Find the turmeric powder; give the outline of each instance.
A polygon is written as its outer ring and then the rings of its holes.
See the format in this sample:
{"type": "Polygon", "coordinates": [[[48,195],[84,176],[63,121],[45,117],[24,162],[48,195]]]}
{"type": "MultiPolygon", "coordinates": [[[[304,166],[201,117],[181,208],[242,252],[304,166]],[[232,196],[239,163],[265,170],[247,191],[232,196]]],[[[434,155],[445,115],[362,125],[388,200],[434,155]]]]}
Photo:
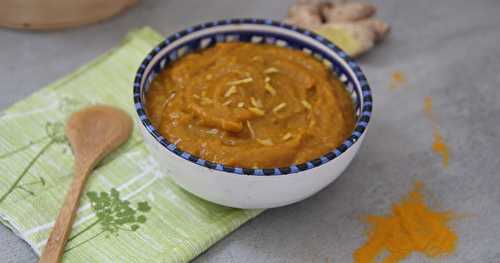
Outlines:
{"type": "Polygon", "coordinates": [[[401,87],[407,84],[407,80],[405,75],[402,71],[398,70],[396,70],[391,74],[390,89],[393,90],[399,89],[401,87]]]}
{"type": "Polygon", "coordinates": [[[372,215],[365,218],[372,227],[367,240],[362,246],[353,253],[354,263],[369,263],[376,262],[377,257],[382,256],[383,252],[387,252],[385,258],[380,262],[387,263],[394,263],[399,262],[409,256],[414,252],[421,253],[429,257],[435,257],[445,255],[454,251],[458,238],[457,234],[446,224],[453,218],[453,214],[449,212],[439,212],[431,210],[426,204],[422,194],[423,183],[417,182],[413,190],[404,198],[400,202],[393,205],[391,214],[387,216],[378,216],[372,215]]]}
{"type": "Polygon", "coordinates": [[[440,132],[436,129],[434,132],[434,139],[433,143],[432,148],[434,152],[441,156],[442,160],[442,163],[445,168],[448,167],[450,153],[449,152],[449,148],[447,144],[445,142],[440,132]]]}
{"type": "Polygon", "coordinates": [[[433,105],[432,101],[432,97],[428,96],[427,95],[424,99],[424,113],[430,120],[434,122],[433,114],[432,111],[433,105]]]}
{"type": "Polygon", "coordinates": [[[440,132],[438,127],[438,123],[433,114],[432,109],[432,97],[428,96],[424,98],[424,113],[427,118],[429,118],[432,123],[434,131],[434,140],[432,146],[432,150],[436,153],[442,157],[442,163],[445,168],[448,167],[450,156],[450,152],[449,148],[440,132]]]}

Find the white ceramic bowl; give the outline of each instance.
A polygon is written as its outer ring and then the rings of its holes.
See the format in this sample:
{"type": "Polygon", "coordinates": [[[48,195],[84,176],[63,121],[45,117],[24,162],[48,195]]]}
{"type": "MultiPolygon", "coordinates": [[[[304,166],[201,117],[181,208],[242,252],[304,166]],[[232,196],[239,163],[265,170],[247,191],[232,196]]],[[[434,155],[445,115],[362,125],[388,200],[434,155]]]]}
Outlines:
{"type": "Polygon", "coordinates": [[[300,201],[316,193],[336,179],[345,169],[355,156],[365,136],[372,110],[372,101],[371,92],[366,79],[358,65],[332,43],[309,31],[272,20],[254,19],[233,19],[206,23],[192,27],[168,37],[149,53],[138,70],[134,83],[134,100],[145,142],[151,153],[158,162],[164,173],[173,177],[174,181],[184,189],[204,199],[226,206],[241,208],[268,208],[282,206],[300,201]],[[159,134],[148,118],[144,110],[145,95],[152,81],[161,70],[185,54],[212,46],[217,42],[234,41],[274,44],[304,51],[311,54],[331,68],[349,91],[356,106],[357,123],[352,135],[341,145],[322,156],[303,164],[269,169],[249,169],[238,167],[231,167],[203,160],[180,149],[159,134]]]}

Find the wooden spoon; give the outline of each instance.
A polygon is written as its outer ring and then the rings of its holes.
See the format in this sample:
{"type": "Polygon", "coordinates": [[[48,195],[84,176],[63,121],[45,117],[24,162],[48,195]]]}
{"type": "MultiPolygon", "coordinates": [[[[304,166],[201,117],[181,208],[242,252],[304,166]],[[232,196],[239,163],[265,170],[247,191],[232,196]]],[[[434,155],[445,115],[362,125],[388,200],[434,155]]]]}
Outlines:
{"type": "Polygon", "coordinates": [[[73,150],[75,158],[75,163],[74,168],[75,176],[47,243],[40,259],[39,263],[53,263],[60,262],[66,243],[68,237],[71,230],[76,211],[79,206],[79,202],[80,196],[84,188],[86,180],[97,163],[123,143],[128,139],[132,131],[132,119],[123,111],[109,106],[99,105],[90,107],[75,113],[71,116],[66,124],[65,132],[73,150]]]}

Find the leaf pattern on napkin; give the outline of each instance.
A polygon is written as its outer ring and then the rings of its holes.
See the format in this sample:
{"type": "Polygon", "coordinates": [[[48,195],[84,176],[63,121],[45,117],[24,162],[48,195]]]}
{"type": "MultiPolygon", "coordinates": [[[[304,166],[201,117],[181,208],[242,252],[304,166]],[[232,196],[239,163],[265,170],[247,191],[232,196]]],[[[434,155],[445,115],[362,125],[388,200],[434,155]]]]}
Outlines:
{"type": "Polygon", "coordinates": [[[37,161],[49,148],[51,146],[55,144],[66,144],[67,140],[64,134],[64,125],[60,122],[47,122],[45,125],[45,130],[46,136],[40,138],[30,142],[29,143],[11,151],[0,155],[0,159],[7,158],[19,153],[32,147],[32,146],[41,144],[45,142],[42,147],[38,152],[28,163],[16,179],[4,193],[0,197],[0,204],[7,199],[12,192],[17,189],[21,190],[34,197],[35,192],[29,188],[37,184],[42,184],[40,185],[45,186],[45,181],[43,177],[37,176],[35,181],[25,183],[21,183],[22,179],[27,175],[28,175],[30,170],[37,161]]]}
{"type": "Polygon", "coordinates": [[[86,196],[90,199],[91,208],[96,215],[97,219],[92,223],[68,239],[69,248],[64,251],[67,252],[82,245],[91,240],[105,233],[107,239],[113,235],[118,236],[120,231],[129,231],[133,232],[138,230],[141,224],[145,223],[147,219],[145,214],[151,210],[151,208],[147,201],[138,202],[135,209],[131,205],[129,201],[121,199],[119,191],[114,188],[111,188],[110,193],[104,192],[99,193],[92,191],[88,192],[86,196]],[[74,240],[79,236],[92,229],[99,224],[102,230],[75,245],[69,243],[74,240]]]}

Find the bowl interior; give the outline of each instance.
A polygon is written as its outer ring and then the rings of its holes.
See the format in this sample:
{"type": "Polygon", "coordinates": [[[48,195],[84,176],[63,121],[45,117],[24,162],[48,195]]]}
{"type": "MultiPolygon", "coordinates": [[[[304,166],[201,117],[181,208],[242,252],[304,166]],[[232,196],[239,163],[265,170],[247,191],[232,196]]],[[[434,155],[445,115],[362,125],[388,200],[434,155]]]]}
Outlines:
{"type": "Polygon", "coordinates": [[[168,37],[151,51],[141,65],[137,73],[134,83],[134,103],[140,119],[142,123],[151,135],[171,152],[191,162],[210,168],[231,173],[253,175],[277,175],[294,173],[316,167],[336,158],[348,149],[362,136],[369,122],[372,110],[372,101],[371,92],[366,79],[358,65],[341,50],[324,38],[309,31],[282,23],[269,20],[251,19],[231,19],[201,24],[182,31],[168,37]],[[322,156],[308,162],[287,167],[259,169],[232,167],[207,161],[183,151],[170,142],[160,134],[150,122],[144,110],[145,96],[154,78],[168,65],[187,54],[214,46],[217,43],[231,41],[265,43],[300,50],[313,56],[324,63],[343,83],[354,103],[357,122],[354,130],[350,137],[345,140],[343,144],[322,156]]]}

